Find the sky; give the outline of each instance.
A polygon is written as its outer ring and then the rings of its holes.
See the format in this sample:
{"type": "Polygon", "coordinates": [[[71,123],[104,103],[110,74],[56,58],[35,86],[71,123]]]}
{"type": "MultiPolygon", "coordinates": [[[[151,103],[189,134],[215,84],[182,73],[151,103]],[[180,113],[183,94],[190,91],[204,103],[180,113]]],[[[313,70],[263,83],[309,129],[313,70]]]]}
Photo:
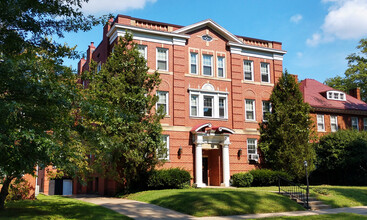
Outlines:
{"type": "MultiPolygon", "coordinates": [[[[350,54],[358,52],[357,47],[361,38],[367,38],[367,0],[102,0],[91,0],[84,4],[82,11],[86,14],[98,15],[111,14],[116,15],[121,14],[144,19],[186,26],[210,18],[233,34],[254,38],[282,42],[284,50],[288,51],[283,60],[283,69],[287,69],[289,73],[298,75],[300,80],[310,78],[323,82],[328,78],[338,76],[343,76],[348,64],[345,58],[350,54]]],[[[76,49],[82,53],[86,51],[90,42],[94,42],[96,46],[101,42],[103,26],[96,26],[91,31],[66,34],[65,38],[58,40],[66,43],[70,46],[77,46],[76,49]]],[[[65,60],[65,64],[76,69],[78,60],[65,60]]]]}

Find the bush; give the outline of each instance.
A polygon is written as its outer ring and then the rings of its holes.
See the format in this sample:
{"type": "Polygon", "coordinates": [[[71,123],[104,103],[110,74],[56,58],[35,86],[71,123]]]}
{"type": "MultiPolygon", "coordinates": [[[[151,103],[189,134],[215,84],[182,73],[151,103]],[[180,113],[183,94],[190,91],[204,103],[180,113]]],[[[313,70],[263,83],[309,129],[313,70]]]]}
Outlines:
{"type": "Polygon", "coordinates": [[[30,195],[31,188],[32,188],[28,181],[25,180],[21,178],[19,179],[15,179],[11,184],[9,187],[9,193],[6,198],[7,201],[16,200],[33,199],[34,197],[34,195],[30,195]]]}
{"type": "Polygon", "coordinates": [[[250,172],[253,177],[253,181],[251,185],[252,186],[271,186],[278,185],[278,176],[280,176],[284,178],[289,180],[293,180],[293,178],[291,176],[284,172],[280,171],[275,171],[267,169],[259,169],[255,170],[251,170],[250,172]]]}
{"type": "Polygon", "coordinates": [[[189,172],[183,169],[177,168],[170,168],[172,169],[168,169],[156,170],[152,172],[148,179],[148,188],[153,189],[175,189],[184,188],[190,185],[191,176],[189,172]]]}
{"type": "Polygon", "coordinates": [[[246,173],[241,173],[233,174],[232,177],[232,185],[238,187],[249,187],[251,184],[253,180],[253,176],[249,173],[248,172],[246,173]]]}
{"type": "Polygon", "coordinates": [[[355,130],[339,130],[338,132],[332,133],[321,137],[319,143],[316,147],[317,159],[317,168],[316,172],[312,173],[312,178],[310,178],[312,184],[352,185],[367,185],[367,179],[367,132],[362,132],[355,130]]]}

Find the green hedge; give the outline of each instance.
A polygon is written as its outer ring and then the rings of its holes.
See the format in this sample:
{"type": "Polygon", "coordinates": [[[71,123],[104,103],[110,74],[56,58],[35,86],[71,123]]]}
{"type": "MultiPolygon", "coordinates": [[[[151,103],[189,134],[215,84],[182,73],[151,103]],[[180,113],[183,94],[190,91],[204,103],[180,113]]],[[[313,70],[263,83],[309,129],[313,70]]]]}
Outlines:
{"type": "Polygon", "coordinates": [[[237,173],[232,175],[232,185],[238,187],[249,187],[251,184],[253,180],[253,176],[249,173],[237,173]]]}
{"type": "Polygon", "coordinates": [[[291,176],[284,172],[280,171],[275,171],[267,169],[258,169],[256,170],[252,170],[249,172],[253,177],[253,181],[251,185],[252,186],[273,186],[278,185],[278,176],[280,176],[286,179],[291,180],[292,180],[291,176]]]}
{"type": "Polygon", "coordinates": [[[191,176],[189,172],[183,169],[177,168],[170,168],[172,169],[168,169],[156,170],[152,172],[148,179],[148,188],[151,189],[176,189],[183,188],[190,185],[191,176]]]}

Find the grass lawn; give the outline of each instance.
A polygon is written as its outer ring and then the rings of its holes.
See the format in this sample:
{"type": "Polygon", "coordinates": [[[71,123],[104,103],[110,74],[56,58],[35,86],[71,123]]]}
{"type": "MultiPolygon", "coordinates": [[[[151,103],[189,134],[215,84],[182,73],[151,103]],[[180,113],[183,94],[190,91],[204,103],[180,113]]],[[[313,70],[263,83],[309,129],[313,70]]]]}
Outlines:
{"type": "Polygon", "coordinates": [[[318,199],[323,201],[326,204],[328,204],[335,208],[344,207],[362,206],[366,206],[367,204],[367,187],[363,187],[353,186],[352,187],[346,186],[327,186],[321,185],[323,186],[315,186],[310,188],[319,188],[325,189],[328,193],[328,195],[317,194],[312,190],[310,189],[310,193],[314,194],[318,199]]]}
{"type": "Polygon", "coordinates": [[[265,220],[298,220],[302,219],[309,220],[325,220],[323,219],[329,220],[327,219],[334,220],[355,220],[366,219],[367,217],[363,215],[361,215],[350,213],[340,213],[338,214],[331,214],[321,215],[307,216],[289,217],[282,217],[266,218],[262,218],[265,220]]]}
{"type": "Polygon", "coordinates": [[[200,217],[203,216],[219,216],[245,214],[260,213],[266,213],[288,211],[304,210],[303,207],[283,196],[272,193],[269,191],[276,191],[278,187],[253,187],[240,189],[222,188],[180,189],[168,190],[158,190],[141,192],[129,195],[126,198],[154,204],[188,214],[200,217]]]}
{"type": "Polygon", "coordinates": [[[7,202],[5,206],[5,210],[0,211],[0,219],[118,219],[131,219],[106,208],[100,206],[70,198],[67,198],[59,196],[49,196],[39,195],[36,200],[31,200],[17,201],[7,202]]]}

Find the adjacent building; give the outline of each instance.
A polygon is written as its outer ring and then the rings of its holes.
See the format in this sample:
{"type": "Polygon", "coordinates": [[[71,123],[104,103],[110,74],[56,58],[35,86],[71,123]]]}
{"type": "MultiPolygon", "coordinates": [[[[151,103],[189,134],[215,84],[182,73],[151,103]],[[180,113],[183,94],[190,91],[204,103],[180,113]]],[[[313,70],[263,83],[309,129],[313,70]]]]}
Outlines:
{"type": "Polygon", "coordinates": [[[312,108],[311,117],[315,123],[315,128],[319,137],[331,132],[335,132],[340,129],[346,129],[367,130],[367,104],[361,100],[359,87],[349,91],[349,94],[332,88],[313,79],[306,79],[300,82],[300,88],[304,97],[304,101],[310,104],[312,108]]]}
{"type": "MultiPolygon", "coordinates": [[[[263,115],[270,110],[269,98],[275,83],[282,74],[282,60],[285,53],[280,42],[263,40],[234,35],[210,19],[186,26],[177,25],[141,19],[122,15],[118,15],[115,19],[111,19],[104,29],[102,41],[96,48],[92,42],[88,49],[86,59],[81,59],[78,65],[79,74],[88,69],[90,60],[97,61],[97,72],[111,53],[119,38],[124,36],[126,32],[132,33],[141,55],[146,58],[150,73],[158,70],[162,80],[157,92],[159,99],[157,106],[163,106],[166,112],[166,116],[161,122],[163,129],[163,139],[168,150],[167,154],[162,157],[166,162],[163,168],[180,167],[190,171],[193,177],[193,183],[199,187],[210,186],[229,186],[230,176],[235,173],[251,170],[258,166],[259,158],[257,144],[259,137],[258,124],[264,119],[263,115]]],[[[74,193],[96,192],[100,194],[111,194],[117,187],[116,183],[96,175],[90,181],[87,188],[75,183],[73,189],[74,193]]]]}

